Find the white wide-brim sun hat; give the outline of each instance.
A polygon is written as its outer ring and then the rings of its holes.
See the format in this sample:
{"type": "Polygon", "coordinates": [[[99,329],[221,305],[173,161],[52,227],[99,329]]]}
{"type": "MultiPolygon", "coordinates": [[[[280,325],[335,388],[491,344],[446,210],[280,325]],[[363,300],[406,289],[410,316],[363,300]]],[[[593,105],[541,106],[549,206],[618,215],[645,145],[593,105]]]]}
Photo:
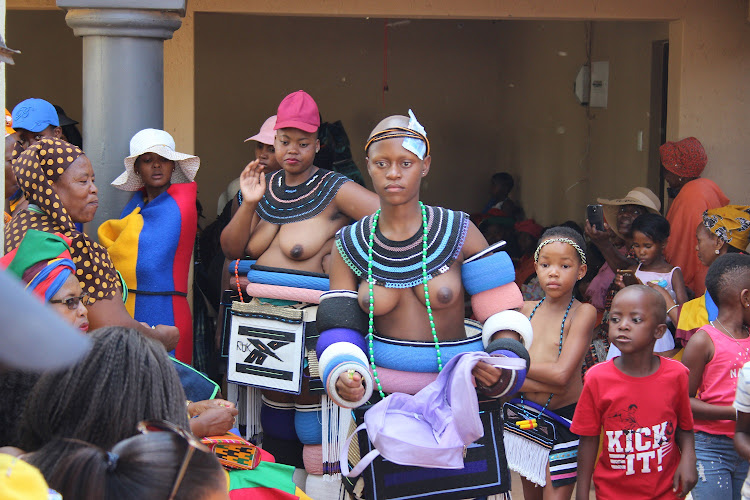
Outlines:
{"type": "Polygon", "coordinates": [[[134,165],[137,158],[143,154],[151,152],[159,155],[166,159],[174,161],[176,167],[172,174],[171,183],[188,183],[193,181],[200,165],[199,157],[175,151],[175,143],[173,137],[167,132],[162,130],[149,128],[141,130],[133,136],[130,142],[130,155],[124,159],[125,172],[116,178],[111,184],[117,188],[126,191],[136,191],[142,188],[144,184],[140,176],[134,172],[134,165]]]}

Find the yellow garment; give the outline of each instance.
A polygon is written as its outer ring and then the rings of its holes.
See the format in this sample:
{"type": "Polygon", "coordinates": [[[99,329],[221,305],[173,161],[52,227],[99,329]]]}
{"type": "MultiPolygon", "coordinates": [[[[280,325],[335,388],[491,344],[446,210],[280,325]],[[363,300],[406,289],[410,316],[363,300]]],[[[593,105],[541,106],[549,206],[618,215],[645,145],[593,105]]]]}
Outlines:
{"type": "Polygon", "coordinates": [[[300,500],[312,500],[311,497],[310,497],[303,492],[299,487],[296,487],[295,490],[295,495],[299,497],[300,500]]]}
{"type": "Polygon", "coordinates": [[[40,471],[31,465],[14,456],[4,454],[0,454],[0,498],[8,500],[47,500],[49,497],[49,489],[45,480],[40,471]]]}
{"type": "MultiPolygon", "coordinates": [[[[144,222],[139,207],[122,219],[114,219],[108,220],[101,224],[98,230],[100,244],[106,248],[112,261],[117,263],[117,269],[122,276],[129,289],[137,289],[136,268],[138,253],[133,249],[138,249],[139,238],[144,222]]],[[[129,294],[124,306],[132,317],[135,313],[135,294],[129,294]]]]}
{"type": "Polygon", "coordinates": [[[719,208],[708,210],[703,215],[703,222],[706,227],[721,240],[742,251],[745,251],[750,241],[750,206],[730,205],[719,208]]]}
{"type": "Polygon", "coordinates": [[[705,294],[683,304],[682,309],[681,307],[677,326],[677,330],[688,331],[694,330],[703,326],[709,323],[708,313],[705,301],[705,294]]]}

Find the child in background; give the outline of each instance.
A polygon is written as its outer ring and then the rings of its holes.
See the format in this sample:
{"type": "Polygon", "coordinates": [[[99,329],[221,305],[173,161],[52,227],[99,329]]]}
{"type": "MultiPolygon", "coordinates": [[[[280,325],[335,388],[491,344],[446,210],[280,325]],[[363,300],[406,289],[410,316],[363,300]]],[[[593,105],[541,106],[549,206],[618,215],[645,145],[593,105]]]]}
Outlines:
{"type": "Polygon", "coordinates": [[[581,371],[582,362],[590,341],[592,329],[596,319],[596,311],[593,306],[576,301],[572,294],[576,284],[586,273],[585,243],[582,235],[573,229],[558,226],[548,230],[543,234],[535,254],[536,270],[540,285],[546,295],[539,302],[525,302],[522,313],[530,319],[534,334],[534,342],[528,347],[531,363],[520,396],[520,405],[528,410],[528,420],[537,417],[541,410],[554,421],[557,439],[543,463],[530,463],[529,458],[533,444],[509,432],[505,434],[506,453],[510,467],[522,474],[524,498],[528,500],[553,498],[570,499],[576,480],[576,450],[579,438],[568,430],[582,388],[581,371]]]}
{"type": "Polygon", "coordinates": [[[666,306],[664,298],[656,291],[644,285],[632,285],[615,295],[610,312],[609,338],[612,344],[618,346],[622,354],[613,360],[593,366],[586,375],[583,389],[570,430],[579,435],[577,500],[588,500],[590,484],[593,475],[597,499],[623,498],[634,499],[672,499],[686,496],[697,481],[693,420],[688,393],[688,371],[677,361],[654,355],[654,344],[666,331],[666,306]],[[602,428],[606,437],[599,461],[595,464],[602,428]]]}
{"type": "MultiPolygon", "coordinates": [[[[670,311],[688,300],[687,293],[682,273],[679,267],[673,266],[665,260],[663,252],[670,234],[670,226],[668,221],[660,215],[649,213],[638,217],[632,222],[633,249],[639,264],[631,269],[635,271],[635,277],[643,284],[653,284],[664,288],[669,294],[671,301],[667,301],[670,311]]],[[[673,350],[675,346],[674,339],[669,330],[655,342],[655,352],[662,353],[673,350]]],[[[614,345],[610,345],[607,358],[608,360],[620,355],[619,349],[614,345]]],[[[622,275],[618,273],[616,281],[619,286],[624,287],[622,275]]]]}
{"type": "Polygon", "coordinates": [[[735,431],[736,410],[732,407],[737,387],[737,378],[744,364],[750,361],[750,340],[747,326],[750,321],[750,256],[738,254],[727,254],[719,257],[711,266],[706,276],[706,288],[718,307],[718,316],[695,333],[687,343],[682,359],[683,364],[690,370],[689,390],[696,431],[695,441],[699,480],[692,494],[695,500],[714,499],[739,500],[742,486],[748,471],[748,462],[740,457],[732,444],[735,431]]]}
{"type": "Polygon", "coordinates": [[[632,225],[633,243],[632,247],[639,262],[635,270],[635,276],[644,284],[653,282],[666,289],[676,304],[680,305],[688,300],[684,279],[680,268],[672,265],[665,260],[663,251],[667,244],[670,233],[670,226],[667,219],[657,214],[643,214],[635,219],[632,225]]]}

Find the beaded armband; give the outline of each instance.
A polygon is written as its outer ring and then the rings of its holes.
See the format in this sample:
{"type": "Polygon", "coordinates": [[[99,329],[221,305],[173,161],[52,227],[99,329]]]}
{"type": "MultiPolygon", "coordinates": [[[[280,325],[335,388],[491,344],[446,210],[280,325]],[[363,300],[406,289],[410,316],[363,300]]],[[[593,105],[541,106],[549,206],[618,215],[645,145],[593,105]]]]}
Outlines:
{"type": "Polygon", "coordinates": [[[322,294],[316,317],[316,326],[320,334],[316,347],[320,373],[327,395],[338,405],[345,408],[355,408],[365,403],[371,396],[374,385],[368,366],[368,360],[366,354],[366,343],[364,335],[367,327],[367,318],[357,302],[357,293],[349,290],[333,290],[322,294]],[[352,378],[355,372],[361,375],[366,394],[359,401],[351,402],[345,400],[338,395],[335,384],[342,373],[346,373],[352,378]]]}
{"type": "Polygon", "coordinates": [[[320,297],[320,304],[317,314],[316,325],[319,332],[323,332],[330,329],[341,328],[347,328],[358,332],[362,335],[367,334],[367,316],[358,303],[357,292],[348,290],[333,290],[323,293],[320,297]]]}
{"type": "Polygon", "coordinates": [[[474,295],[489,290],[511,283],[515,280],[515,272],[513,264],[510,258],[506,252],[502,251],[494,253],[490,256],[464,263],[461,268],[463,286],[470,295],[474,295]]]}
{"type": "Polygon", "coordinates": [[[533,341],[533,332],[531,324],[528,318],[520,312],[512,310],[505,310],[490,316],[484,323],[482,333],[483,344],[485,348],[491,343],[491,339],[494,334],[500,331],[512,331],[518,333],[521,338],[521,342],[524,347],[528,349],[533,341]]]}

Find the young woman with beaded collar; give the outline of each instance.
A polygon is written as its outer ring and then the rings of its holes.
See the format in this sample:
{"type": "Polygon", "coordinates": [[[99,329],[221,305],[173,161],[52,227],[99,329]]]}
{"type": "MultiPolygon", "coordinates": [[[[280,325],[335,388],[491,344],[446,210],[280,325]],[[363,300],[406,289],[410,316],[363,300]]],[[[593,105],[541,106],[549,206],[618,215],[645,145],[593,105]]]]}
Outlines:
{"type": "MultiPolygon", "coordinates": [[[[318,347],[324,383],[329,394],[339,405],[356,407],[368,399],[373,390],[389,392],[388,383],[379,376],[392,377],[394,372],[385,366],[390,355],[376,339],[373,347],[373,335],[411,344],[420,344],[429,350],[427,367],[410,366],[407,371],[438,372],[456,350],[477,350],[469,346],[464,318],[464,284],[462,280],[462,264],[465,259],[488,248],[486,240],[464,213],[423,205],[419,199],[421,179],[428,174],[431,163],[427,138],[423,128],[410,111],[410,117],[398,115],[385,118],[373,130],[366,146],[368,171],[380,200],[381,210],[338,232],[336,238],[337,251],[332,253],[330,297],[323,296],[318,314],[318,326],[321,336],[318,347]],[[343,341],[354,343],[368,356],[364,368],[346,370],[334,380],[328,374],[330,352],[340,348],[343,341]],[[350,330],[365,334],[364,341],[358,337],[326,339],[329,332],[343,330],[333,307],[335,301],[338,311],[361,315],[361,322],[352,321],[350,330]],[[355,307],[356,311],[346,306],[346,299],[355,307]],[[386,357],[379,359],[378,352],[384,352],[386,357]],[[374,369],[371,377],[367,365],[374,369]]],[[[473,371],[479,385],[489,389],[502,379],[500,371],[481,362],[473,371]]],[[[503,283],[504,300],[496,300],[498,310],[521,306],[515,303],[518,291],[514,283],[503,283]]],[[[493,314],[482,314],[483,321],[493,314]]],[[[521,352],[526,350],[517,342],[521,352]]],[[[412,361],[403,359],[408,366],[412,361]]]]}
{"type": "MultiPolygon", "coordinates": [[[[460,352],[483,350],[492,353],[529,359],[520,339],[528,346],[532,341],[529,321],[519,313],[503,309],[521,308],[523,301],[514,279],[512,263],[504,251],[464,264],[468,258],[488,248],[487,242],[465,213],[425,205],[419,200],[421,179],[428,174],[431,163],[429,144],[424,129],[410,110],[410,117],[396,115],[382,120],[372,132],[366,145],[367,167],[380,202],[381,210],[336,233],[336,248],[331,257],[330,292],[323,294],[317,315],[319,371],[329,398],[342,408],[354,408],[365,404],[375,392],[382,397],[391,392],[415,393],[432,381],[453,356],[460,352]],[[479,319],[492,327],[483,332],[481,325],[466,326],[464,316],[464,289],[471,294],[475,313],[479,319]],[[498,337],[511,337],[494,339],[493,333],[510,330],[498,337]],[[502,317],[509,312],[512,318],[502,317]]],[[[523,381],[525,371],[500,370],[480,361],[472,371],[480,391],[492,398],[517,391],[523,381]]]]}

